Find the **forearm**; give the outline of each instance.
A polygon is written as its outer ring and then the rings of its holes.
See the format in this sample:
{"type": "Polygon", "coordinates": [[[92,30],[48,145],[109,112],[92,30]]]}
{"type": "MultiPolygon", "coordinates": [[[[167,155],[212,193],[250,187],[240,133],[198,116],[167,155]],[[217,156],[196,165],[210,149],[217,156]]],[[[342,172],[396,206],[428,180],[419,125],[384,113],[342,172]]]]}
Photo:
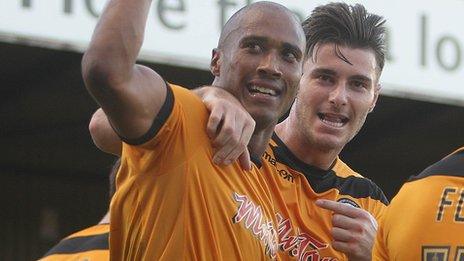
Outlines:
{"type": "Polygon", "coordinates": [[[143,42],[144,33],[151,0],[111,0],[103,12],[96,27],[94,34],[88,49],[84,55],[82,62],[82,72],[85,85],[89,92],[105,112],[109,120],[119,135],[128,138],[136,138],[146,133],[160,109],[165,100],[166,94],[166,86],[164,80],[150,68],[135,64],[139,52],[143,42]]]}
{"type": "Polygon", "coordinates": [[[202,99],[203,99],[203,98],[206,94],[209,88],[212,88],[210,87],[200,86],[202,87],[198,87],[192,90],[196,95],[202,99]]]}
{"type": "Polygon", "coordinates": [[[227,91],[221,88],[214,86],[202,86],[197,88],[193,89],[193,92],[202,99],[202,101],[206,104],[209,109],[211,109],[210,102],[214,102],[219,101],[229,102],[237,106],[238,107],[242,108],[242,106],[238,99],[231,94],[227,91]]]}
{"type": "Polygon", "coordinates": [[[144,33],[151,0],[111,0],[108,4],[100,18],[95,30],[88,49],[85,54],[82,62],[84,79],[91,92],[94,96],[99,96],[99,88],[120,86],[124,82],[128,82],[131,78],[134,72],[134,66],[139,52],[143,42],[144,33]]]}

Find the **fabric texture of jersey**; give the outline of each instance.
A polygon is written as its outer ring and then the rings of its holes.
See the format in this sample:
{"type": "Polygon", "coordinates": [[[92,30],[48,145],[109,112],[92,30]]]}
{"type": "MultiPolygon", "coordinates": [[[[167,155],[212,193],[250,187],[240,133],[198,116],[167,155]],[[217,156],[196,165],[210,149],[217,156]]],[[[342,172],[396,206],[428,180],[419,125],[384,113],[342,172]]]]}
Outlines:
{"type": "Polygon", "coordinates": [[[270,185],[277,208],[279,247],[278,257],[284,260],[347,260],[347,256],[333,249],[331,245],[332,213],[316,206],[314,202],[318,199],[328,199],[346,203],[367,210],[379,221],[387,205],[388,201],[382,191],[371,181],[352,170],[338,158],[330,170],[326,171],[304,163],[295,156],[275,134],[263,157],[263,171],[267,172],[266,176],[270,185]]]}
{"type": "Polygon", "coordinates": [[[393,199],[385,214],[383,221],[380,225],[373,253],[373,260],[391,260],[460,261],[464,260],[464,148],[461,148],[426,169],[418,175],[410,178],[402,187],[398,193],[393,199]]]}
{"type": "Polygon", "coordinates": [[[109,224],[99,224],[75,233],[62,240],[45,254],[43,258],[39,259],[42,261],[101,261],[109,260],[109,245],[108,241],[109,231],[109,224]]]}
{"type": "Polygon", "coordinates": [[[206,125],[209,114],[200,99],[189,90],[168,84],[166,101],[156,119],[150,135],[145,135],[145,140],[137,140],[138,145],[123,144],[121,164],[117,177],[117,189],[111,203],[111,225],[110,248],[111,260],[266,260],[275,257],[277,250],[277,239],[275,210],[265,178],[254,163],[251,171],[243,171],[238,162],[225,166],[219,166],[212,163],[213,150],[206,132],[206,125]]]}

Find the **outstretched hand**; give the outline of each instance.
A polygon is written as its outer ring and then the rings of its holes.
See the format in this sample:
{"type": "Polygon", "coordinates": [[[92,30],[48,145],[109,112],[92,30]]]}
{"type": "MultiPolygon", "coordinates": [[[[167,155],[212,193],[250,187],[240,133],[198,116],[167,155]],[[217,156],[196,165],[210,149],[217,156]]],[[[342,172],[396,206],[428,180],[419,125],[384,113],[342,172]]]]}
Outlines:
{"type": "Polygon", "coordinates": [[[254,131],[255,123],[253,119],[236,98],[226,91],[217,87],[203,87],[195,91],[202,99],[207,108],[210,112],[210,116],[207,125],[207,135],[212,139],[212,144],[215,149],[213,160],[216,164],[229,164],[238,159],[243,169],[247,170],[251,169],[251,164],[249,152],[247,146],[254,131]]]}
{"type": "Polygon", "coordinates": [[[342,203],[329,200],[320,199],[316,201],[316,205],[327,210],[333,211],[332,222],[333,226],[332,231],[333,241],[332,245],[335,250],[345,253],[348,257],[350,261],[357,260],[371,260],[372,249],[377,231],[377,222],[373,216],[368,212],[362,209],[354,207],[345,203],[342,203]]]}

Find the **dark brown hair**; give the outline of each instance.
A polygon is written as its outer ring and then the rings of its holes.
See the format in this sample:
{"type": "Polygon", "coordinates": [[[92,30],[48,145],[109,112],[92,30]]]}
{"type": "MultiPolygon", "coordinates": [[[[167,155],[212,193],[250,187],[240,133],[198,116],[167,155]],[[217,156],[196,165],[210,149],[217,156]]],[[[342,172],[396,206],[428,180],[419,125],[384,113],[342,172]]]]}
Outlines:
{"type": "Polygon", "coordinates": [[[335,44],[337,54],[342,60],[347,60],[339,50],[338,46],[346,46],[351,48],[370,49],[374,51],[380,73],[384,67],[386,50],[385,41],[385,33],[386,29],[384,25],[385,21],[383,17],[373,14],[367,12],[363,5],[358,4],[354,5],[349,5],[345,3],[331,3],[316,7],[308,18],[302,24],[306,37],[307,45],[306,47],[307,57],[312,57],[317,46],[322,44],[331,43],[335,44]]]}

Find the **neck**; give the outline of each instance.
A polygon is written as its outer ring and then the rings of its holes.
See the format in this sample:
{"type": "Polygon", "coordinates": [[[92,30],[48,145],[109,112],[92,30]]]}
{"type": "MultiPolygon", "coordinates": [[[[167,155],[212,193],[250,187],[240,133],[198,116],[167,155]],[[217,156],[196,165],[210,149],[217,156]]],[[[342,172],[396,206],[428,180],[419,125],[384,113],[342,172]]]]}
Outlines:
{"type": "Polygon", "coordinates": [[[250,156],[252,156],[256,158],[261,158],[261,157],[265,150],[268,144],[273,132],[273,128],[265,128],[267,129],[258,130],[260,129],[255,129],[255,131],[252,136],[249,142],[248,147],[250,154],[250,156]]]}
{"type": "Polygon", "coordinates": [[[303,135],[303,131],[298,128],[298,124],[294,117],[289,116],[288,118],[276,126],[275,131],[278,136],[289,149],[297,158],[305,163],[319,168],[328,171],[336,159],[342,148],[330,149],[321,148],[312,142],[303,135]]]}
{"type": "Polygon", "coordinates": [[[98,224],[108,224],[110,221],[110,215],[109,211],[108,211],[98,224]]]}

